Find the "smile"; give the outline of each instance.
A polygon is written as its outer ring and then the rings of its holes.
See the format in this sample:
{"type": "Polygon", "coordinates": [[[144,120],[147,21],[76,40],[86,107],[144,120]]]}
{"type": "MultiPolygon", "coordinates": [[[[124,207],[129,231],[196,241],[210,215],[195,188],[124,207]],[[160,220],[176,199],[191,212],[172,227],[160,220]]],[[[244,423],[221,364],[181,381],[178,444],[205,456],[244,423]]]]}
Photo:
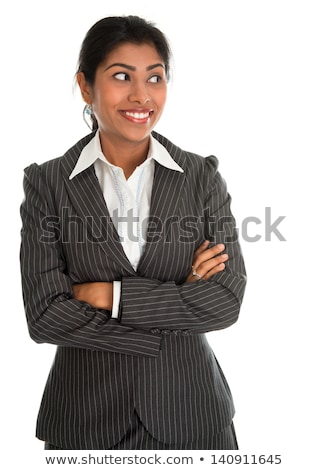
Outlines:
{"type": "Polygon", "coordinates": [[[121,115],[125,118],[131,122],[142,124],[144,124],[148,122],[151,116],[154,112],[153,110],[144,110],[142,111],[120,111],[121,115]]]}

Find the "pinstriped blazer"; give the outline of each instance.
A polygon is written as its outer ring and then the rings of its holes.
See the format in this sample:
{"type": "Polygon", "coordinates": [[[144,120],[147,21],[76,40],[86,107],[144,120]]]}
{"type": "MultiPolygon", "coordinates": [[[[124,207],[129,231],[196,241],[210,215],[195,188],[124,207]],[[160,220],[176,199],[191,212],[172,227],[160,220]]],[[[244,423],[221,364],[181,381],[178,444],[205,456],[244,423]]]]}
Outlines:
{"type": "Polygon", "coordinates": [[[229,387],[204,333],[227,328],[238,319],[246,282],[246,274],[225,182],[217,170],[217,159],[212,156],[204,158],[182,150],[157,133],[152,133],[167,149],[175,161],[184,169],[184,174],[170,170],[156,162],[146,245],[137,270],[133,269],[125,255],[118,235],[109,215],[93,166],[69,180],[70,175],[82,150],[94,135],[92,133],[77,143],[63,156],[40,165],[33,164],[25,169],[24,180],[25,198],[21,206],[22,227],[21,264],[23,297],[30,336],[38,343],[57,344],[56,354],[45,388],[38,416],[36,434],[38,438],[67,449],[107,449],[119,441],[125,434],[132,413],[136,410],[143,424],[154,437],[163,442],[178,444],[206,437],[219,432],[230,423],[234,414],[234,405],[229,387]],[[72,284],[85,282],[122,280],[120,317],[112,320],[110,311],[96,309],[73,298],[72,284]],[[207,238],[214,243],[224,243],[229,257],[225,270],[206,281],[183,283],[191,269],[194,251],[207,238]]]}

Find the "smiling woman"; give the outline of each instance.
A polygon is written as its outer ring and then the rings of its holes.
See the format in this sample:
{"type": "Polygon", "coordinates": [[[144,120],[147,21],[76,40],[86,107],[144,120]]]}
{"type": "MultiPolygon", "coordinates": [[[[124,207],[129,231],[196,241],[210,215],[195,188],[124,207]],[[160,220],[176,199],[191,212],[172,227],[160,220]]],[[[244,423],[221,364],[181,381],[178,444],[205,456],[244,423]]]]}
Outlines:
{"type": "Polygon", "coordinates": [[[97,68],[93,84],[86,80],[84,72],[80,71],[77,75],[77,80],[79,84],[83,98],[92,111],[100,131],[100,136],[102,151],[109,162],[122,168],[127,179],[131,175],[136,167],[144,161],[149,145],[149,135],[161,116],[165,104],[167,88],[165,68],[165,63],[153,45],[126,43],[116,47],[97,68]]]}
{"type": "Polygon", "coordinates": [[[25,198],[21,206],[22,226],[21,264],[23,295],[29,331],[33,340],[57,345],[56,356],[47,382],[38,417],[37,437],[46,442],[45,449],[238,449],[233,421],[234,405],[230,389],[206,338],[206,332],[227,328],[238,319],[246,282],[245,268],[230,208],[231,199],[213,156],[205,158],[181,149],[153,130],[165,106],[169,75],[170,51],[166,37],[153,25],[138,17],[105,17],[91,28],[83,41],[76,78],[93,123],[92,131],[59,158],[26,168],[24,179],[25,198]]]}

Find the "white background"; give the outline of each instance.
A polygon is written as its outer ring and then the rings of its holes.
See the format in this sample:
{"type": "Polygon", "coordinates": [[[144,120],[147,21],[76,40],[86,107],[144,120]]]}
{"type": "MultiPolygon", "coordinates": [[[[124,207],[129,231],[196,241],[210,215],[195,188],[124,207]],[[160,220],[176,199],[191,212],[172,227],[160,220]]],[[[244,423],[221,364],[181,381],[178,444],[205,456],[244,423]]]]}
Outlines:
{"type": "Polygon", "coordinates": [[[157,129],[180,147],[205,155],[216,154],[233,200],[232,209],[239,227],[248,216],[259,217],[263,224],[249,226],[249,236],[262,235],[261,241],[253,243],[241,239],[249,280],[239,321],[229,329],[208,334],[209,338],[231,387],[237,409],[235,422],[241,454],[282,454],[283,464],[275,467],[289,469],[328,469],[328,386],[328,299],[328,211],[327,180],[329,101],[328,32],[329,17],[325,1],[260,0],[161,2],[150,0],[99,1],[91,0],[44,2],[14,0],[1,7],[1,182],[1,391],[1,468],[44,468],[42,444],[34,437],[36,418],[44,386],[55,351],[55,346],[34,344],[28,335],[21,296],[19,265],[20,222],[19,206],[23,197],[22,186],[23,168],[34,161],[39,163],[61,155],[88,131],[81,117],[83,105],[78,93],[73,90],[73,81],[80,44],[89,27],[101,17],[120,14],[137,14],[155,22],[167,35],[172,45],[175,61],[167,108],[157,129]],[[278,216],[287,216],[278,228],[287,241],[265,240],[265,207],[272,207],[272,223],[278,216]]]}

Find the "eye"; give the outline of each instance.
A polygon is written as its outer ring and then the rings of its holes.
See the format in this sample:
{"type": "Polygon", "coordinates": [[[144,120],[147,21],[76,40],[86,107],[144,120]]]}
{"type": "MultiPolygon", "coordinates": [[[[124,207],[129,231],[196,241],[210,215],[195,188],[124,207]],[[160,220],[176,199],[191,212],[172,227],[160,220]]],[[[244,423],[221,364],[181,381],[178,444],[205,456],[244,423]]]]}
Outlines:
{"type": "Polygon", "coordinates": [[[114,76],[115,79],[122,81],[129,80],[129,75],[123,72],[119,72],[121,73],[116,73],[114,76]]]}
{"type": "Polygon", "coordinates": [[[159,83],[162,79],[163,78],[159,75],[155,75],[151,77],[148,81],[151,83],[159,83]]]}

